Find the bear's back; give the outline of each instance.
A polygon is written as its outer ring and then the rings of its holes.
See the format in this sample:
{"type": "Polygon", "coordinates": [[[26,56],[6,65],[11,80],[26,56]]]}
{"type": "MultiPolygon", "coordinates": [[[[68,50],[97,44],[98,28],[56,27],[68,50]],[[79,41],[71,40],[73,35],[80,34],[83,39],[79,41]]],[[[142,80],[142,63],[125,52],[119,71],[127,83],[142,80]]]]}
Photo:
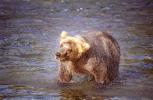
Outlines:
{"type": "Polygon", "coordinates": [[[111,59],[115,60],[116,58],[116,61],[119,61],[120,55],[120,49],[119,45],[115,39],[110,35],[108,33],[102,32],[94,32],[96,33],[92,32],[94,33],[88,33],[84,36],[87,41],[88,42],[89,42],[91,49],[90,47],[90,51],[91,55],[102,58],[106,59],[106,58],[111,60],[111,59]]]}
{"type": "Polygon", "coordinates": [[[115,39],[110,35],[107,33],[101,32],[97,32],[95,33],[89,33],[84,36],[87,41],[90,45],[91,46],[89,50],[85,55],[82,60],[82,61],[84,60],[85,62],[92,58],[96,58],[96,61],[98,64],[107,65],[103,67],[107,67],[108,75],[109,79],[112,80],[117,77],[119,69],[120,55],[120,49],[119,45],[115,39]]]}

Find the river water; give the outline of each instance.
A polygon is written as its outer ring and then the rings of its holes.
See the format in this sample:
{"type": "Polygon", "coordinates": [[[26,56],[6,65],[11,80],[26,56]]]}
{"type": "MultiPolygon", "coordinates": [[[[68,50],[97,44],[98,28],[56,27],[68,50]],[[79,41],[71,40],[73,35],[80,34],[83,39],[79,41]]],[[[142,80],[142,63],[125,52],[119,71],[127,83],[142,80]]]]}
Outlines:
{"type": "Polygon", "coordinates": [[[1,0],[0,3],[0,99],[5,100],[152,100],[153,96],[153,0],[81,0],[11,0],[1,0]],[[107,86],[100,87],[92,82],[79,82],[72,84],[68,84],[62,85],[57,83],[57,78],[58,62],[55,58],[55,53],[58,48],[59,36],[62,30],[67,31],[73,35],[84,32],[95,30],[106,31],[116,38],[120,45],[121,49],[120,75],[118,80],[107,86]]]}

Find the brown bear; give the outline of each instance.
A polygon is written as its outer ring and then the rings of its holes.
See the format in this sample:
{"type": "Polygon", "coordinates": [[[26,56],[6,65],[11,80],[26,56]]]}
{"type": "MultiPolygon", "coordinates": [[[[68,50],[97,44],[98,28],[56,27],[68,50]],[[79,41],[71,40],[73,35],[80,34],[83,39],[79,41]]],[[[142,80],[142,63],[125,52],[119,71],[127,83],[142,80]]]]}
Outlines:
{"type": "Polygon", "coordinates": [[[60,61],[59,74],[59,81],[65,83],[70,82],[72,78],[72,76],[76,73],[84,74],[88,74],[94,77],[95,81],[98,83],[105,84],[109,83],[115,79],[118,75],[119,71],[120,53],[120,48],[116,40],[110,35],[104,32],[90,32],[84,35],[80,36],[79,35],[75,36],[69,36],[67,32],[63,31],[61,34],[60,39],[60,47],[59,51],[56,54],[56,58],[60,61]]]}

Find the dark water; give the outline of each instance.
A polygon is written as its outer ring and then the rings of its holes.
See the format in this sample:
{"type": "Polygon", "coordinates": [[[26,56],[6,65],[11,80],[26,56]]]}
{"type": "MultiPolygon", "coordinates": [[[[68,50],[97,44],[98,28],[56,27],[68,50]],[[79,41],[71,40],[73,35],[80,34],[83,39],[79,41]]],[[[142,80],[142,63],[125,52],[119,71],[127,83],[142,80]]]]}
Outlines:
{"type": "Polygon", "coordinates": [[[7,100],[60,100],[58,99],[65,100],[151,100],[153,97],[153,0],[80,0],[11,0],[0,0],[0,99],[7,100]],[[74,34],[92,30],[99,30],[106,31],[113,35],[118,41],[120,45],[122,53],[120,67],[120,79],[108,86],[104,87],[100,87],[91,82],[86,82],[64,85],[57,84],[57,75],[58,63],[55,58],[54,54],[58,47],[58,41],[59,35],[62,30],[64,30],[74,34]]]}

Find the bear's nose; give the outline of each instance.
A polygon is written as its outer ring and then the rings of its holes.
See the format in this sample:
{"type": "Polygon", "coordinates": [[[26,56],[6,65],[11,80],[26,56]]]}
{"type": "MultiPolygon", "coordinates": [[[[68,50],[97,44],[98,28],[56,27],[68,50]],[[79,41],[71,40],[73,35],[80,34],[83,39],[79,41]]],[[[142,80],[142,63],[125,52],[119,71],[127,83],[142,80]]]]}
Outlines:
{"type": "Polygon", "coordinates": [[[57,52],[56,55],[58,57],[60,57],[61,53],[60,55],[60,52],[57,52]]]}

